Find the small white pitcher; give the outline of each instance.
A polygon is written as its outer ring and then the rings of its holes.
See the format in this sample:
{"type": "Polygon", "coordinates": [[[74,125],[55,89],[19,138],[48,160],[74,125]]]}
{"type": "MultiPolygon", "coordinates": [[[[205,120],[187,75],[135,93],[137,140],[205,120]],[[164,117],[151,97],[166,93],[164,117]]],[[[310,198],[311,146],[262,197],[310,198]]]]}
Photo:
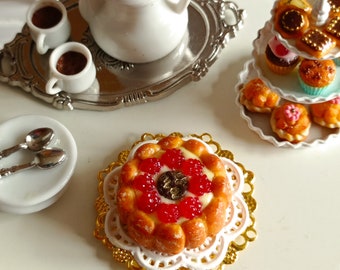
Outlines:
{"type": "Polygon", "coordinates": [[[191,0],[79,0],[79,9],[82,16],[88,23],[92,34],[99,47],[109,55],[115,58],[126,62],[135,63],[145,63],[157,60],[169,54],[180,42],[187,30],[188,18],[188,13],[187,8],[191,0]]]}

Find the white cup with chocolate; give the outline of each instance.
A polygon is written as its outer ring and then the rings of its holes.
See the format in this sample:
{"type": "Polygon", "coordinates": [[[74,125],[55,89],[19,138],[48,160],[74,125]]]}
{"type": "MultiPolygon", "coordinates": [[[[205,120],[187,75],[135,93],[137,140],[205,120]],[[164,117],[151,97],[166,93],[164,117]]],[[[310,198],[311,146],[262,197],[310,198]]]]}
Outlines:
{"type": "Polygon", "coordinates": [[[26,21],[29,28],[32,39],[35,42],[36,48],[39,54],[45,54],[49,49],[53,49],[65,42],[69,39],[71,32],[71,26],[68,18],[67,11],[64,5],[60,1],[52,0],[40,0],[32,3],[27,12],[26,17],[26,21]]]}
{"type": "Polygon", "coordinates": [[[46,93],[53,95],[63,91],[75,94],[83,92],[91,88],[96,81],[96,69],[92,59],[91,51],[84,45],[78,42],[66,42],[53,50],[50,56],[49,60],[50,76],[45,86],[46,93]]]}

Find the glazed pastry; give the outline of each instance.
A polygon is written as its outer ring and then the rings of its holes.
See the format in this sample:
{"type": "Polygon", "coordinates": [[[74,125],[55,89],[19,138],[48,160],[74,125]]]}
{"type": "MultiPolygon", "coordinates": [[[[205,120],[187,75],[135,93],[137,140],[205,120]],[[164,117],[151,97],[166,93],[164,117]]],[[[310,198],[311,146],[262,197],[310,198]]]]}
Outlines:
{"type": "Polygon", "coordinates": [[[340,97],[336,98],[326,102],[311,104],[310,107],[312,118],[314,122],[322,126],[330,128],[339,128],[340,126],[340,97]]]}
{"type": "Polygon", "coordinates": [[[331,18],[325,27],[325,29],[324,31],[331,37],[335,40],[337,45],[340,46],[340,16],[336,16],[332,18],[331,18]]]}
{"type": "Polygon", "coordinates": [[[309,21],[307,13],[305,11],[295,7],[287,5],[287,6],[278,7],[275,12],[274,19],[274,27],[277,32],[280,33],[282,37],[288,39],[293,38],[297,38],[302,36],[309,26],[309,21]]]}
{"type": "Polygon", "coordinates": [[[277,134],[280,139],[286,140],[293,143],[297,143],[302,141],[306,139],[309,134],[311,123],[308,111],[304,105],[290,102],[287,102],[282,105],[276,108],[272,113],[270,121],[271,127],[273,132],[277,134]]]}
{"type": "Polygon", "coordinates": [[[278,2],[277,7],[281,7],[294,6],[294,7],[302,10],[308,14],[310,14],[312,11],[312,7],[307,1],[303,0],[281,0],[279,1],[278,2]]]}
{"type": "Polygon", "coordinates": [[[338,0],[328,0],[329,5],[330,3],[331,13],[334,14],[338,14],[340,11],[340,1],[338,0]]]}
{"type": "Polygon", "coordinates": [[[318,95],[328,90],[335,78],[336,74],[336,66],[333,60],[315,60],[305,59],[301,61],[299,68],[298,77],[300,84],[302,88],[307,94],[314,95],[318,95]]]}
{"type": "Polygon", "coordinates": [[[301,38],[296,40],[296,46],[299,50],[307,52],[307,53],[313,57],[317,58],[321,58],[331,51],[336,45],[336,42],[330,37],[319,29],[313,28],[314,29],[309,29],[301,38]]]}
{"type": "Polygon", "coordinates": [[[213,151],[209,146],[199,139],[193,138],[182,138],[175,135],[171,135],[160,140],[147,141],[141,144],[136,145],[132,150],[128,160],[122,167],[119,179],[119,187],[117,193],[117,204],[120,221],[129,236],[138,244],[147,249],[167,254],[178,254],[185,248],[191,249],[199,247],[209,237],[215,236],[225,225],[227,209],[231,199],[232,192],[223,162],[213,151]]]}
{"type": "Polygon", "coordinates": [[[300,57],[296,54],[288,49],[278,40],[276,36],[271,38],[268,43],[265,52],[265,56],[266,62],[270,70],[277,74],[284,75],[289,73],[294,70],[300,61],[300,57]]]}
{"type": "Polygon", "coordinates": [[[278,105],[280,98],[278,94],[270,89],[260,78],[255,78],[246,83],[246,85],[241,89],[240,98],[240,103],[244,105],[249,111],[256,112],[265,113],[269,113],[278,105]]]}

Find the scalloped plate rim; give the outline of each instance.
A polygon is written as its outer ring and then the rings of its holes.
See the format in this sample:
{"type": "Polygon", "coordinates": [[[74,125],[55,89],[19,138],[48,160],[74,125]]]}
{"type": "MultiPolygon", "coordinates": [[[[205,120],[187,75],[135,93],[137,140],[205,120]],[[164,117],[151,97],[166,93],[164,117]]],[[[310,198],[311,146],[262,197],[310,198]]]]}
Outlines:
{"type": "MultiPolygon", "coordinates": [[[[275,146],[280,147],[287,147],[291,148],[296,149],[304,147],[311,147],[317,145],[324,144],[328,142],[333,139],[339,138],[339,128],[337,133],[332,133],[328,135],[325,139],[317,139],[309,143],[305,141],[294,144],[288,141],[278,141],[274,136],[266,135],[261,128],[254,125],[251,117],[246,115],[244,106],[239,102],[239,89],[242,84],[246,81],[245,78],[249,73],[249,66],[252,65],[256,68],[255,60],[250,58],[244,65],[243,70],[239,74],[238,78],[238,82],[235,87],[235,90],[237,94],[235,101],[236,105],[240,108],[240,116],[246,121],[249,128],[253,131],[258,134],[260,138],[271,143],[275,146]]],[[[256,71],[260,78],[271,87],[272,87],[269,81],[256,69],[256,71]]]]}

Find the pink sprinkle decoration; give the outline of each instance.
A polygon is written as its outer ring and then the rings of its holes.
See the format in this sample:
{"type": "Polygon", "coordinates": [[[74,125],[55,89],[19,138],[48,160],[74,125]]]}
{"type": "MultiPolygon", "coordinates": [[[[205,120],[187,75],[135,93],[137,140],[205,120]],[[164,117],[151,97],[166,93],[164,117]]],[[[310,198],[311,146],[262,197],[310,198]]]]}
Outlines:
{"type": "Polygon", "coordinates": [[[301,114],[300,110],[294,104],[290,104],[288,105],[287,105],[284,111],[285,118],[289,120],[289,121],[296,122],[299,118],[301,114]]]}
{"type": "Polygon", "coordinates": [[[337,97],[331,100],[330,101],[331,104],[340,104],[340,97],[337,97]]]}

